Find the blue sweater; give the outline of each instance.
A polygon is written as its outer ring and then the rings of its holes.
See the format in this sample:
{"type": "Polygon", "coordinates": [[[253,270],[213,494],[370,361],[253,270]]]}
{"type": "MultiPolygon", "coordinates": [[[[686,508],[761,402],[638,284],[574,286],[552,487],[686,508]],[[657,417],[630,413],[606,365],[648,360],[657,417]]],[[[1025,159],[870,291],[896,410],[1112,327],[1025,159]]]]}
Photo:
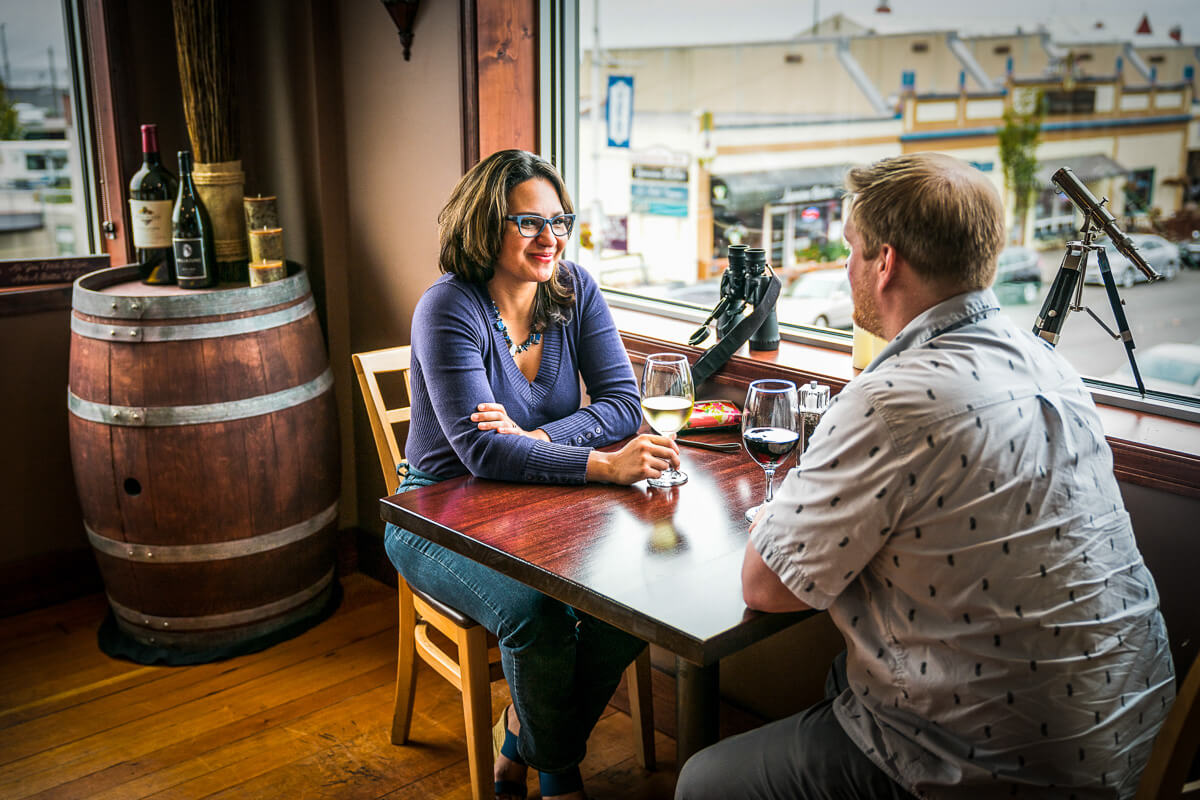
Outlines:
{"type": "Polygon", "coordinates": [[[415,309],[412,326],[411,419],[406,446],[406,460],[419,469],[446,479],[464,474],[510,481],[564,483],[584,483],[590,449],[617,441],[636,433],[641,421],[639,395],[631,366],[608,308],[593,278],[577,265],[564,261],[559,265],[574,282],[576,301],[568,323],[550,325],[542,339],[542,360],[535,380],[529,383],[516,364],[496,326],[486,284],[473,284],[446,274],[425,292],[415,309]],[[544,443],[530,437],[479,430],[470,417],[483,402],[499,402],[516,424],[529,432],[541,428],[552,440],[544,443]],[[580,377],[592,402],[581,409],[580,377]]]}

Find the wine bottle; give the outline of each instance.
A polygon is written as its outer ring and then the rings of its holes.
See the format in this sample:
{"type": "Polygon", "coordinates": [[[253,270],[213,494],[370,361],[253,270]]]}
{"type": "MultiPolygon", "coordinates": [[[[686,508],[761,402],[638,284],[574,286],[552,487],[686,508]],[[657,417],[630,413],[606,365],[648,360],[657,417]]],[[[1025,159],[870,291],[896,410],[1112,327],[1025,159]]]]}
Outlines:
{"type": "Polygon", "coordinates": [[[216,263],[211,220],[197,194],[192,175],[192,153],[185,150],[178,153],[179,168],[181,177],[178,194],[172,214],[172,241],[175,259],[177,283],[181,288],[196,289],[213,286],[216,282],[216,263]]]}
{"type": "Polygon", "coordinates": [[[162,164],[158,148],[156,124],[143,124],[141,128],[143,159],[142,167],[130,178],[129,199],[131,211],[131,231],[142,281],[153,285],[175,283],[175,268],[172,244],[172,207],[177,191],[177,180],[162,164]]]}

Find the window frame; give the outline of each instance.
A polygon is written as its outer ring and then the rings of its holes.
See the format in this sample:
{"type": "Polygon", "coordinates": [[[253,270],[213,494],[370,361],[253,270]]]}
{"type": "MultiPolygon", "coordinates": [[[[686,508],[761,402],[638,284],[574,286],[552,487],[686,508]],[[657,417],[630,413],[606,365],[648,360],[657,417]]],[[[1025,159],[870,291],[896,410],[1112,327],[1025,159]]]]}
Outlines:
{"type": "MultiPolygon", "coordinates": [[[[578,101],[580,45],[578,32],[579,0],[537,0],[541,32],[548,32],[548,36],[539,35],[537,45],[541,75],[536,87],[535,107],[542,109],[539,119],[541,152],[558,166],[573,197],[579,195],[579,138],[578,101]],[[572,116],[561,121],[555,118],[556,109],[572,116]],[[574,21],[574,28],[566,27],[569,21],[574,21]],[[572,106],[564,97],[574,98],[572,106]]],[[[1132,388],[1085,377],[1084,382],[1097,403],[1142,414],[1149,414],[1191,423],[1200,423],[1200,400],[1148,390],[1144,398],[1132,388]]],[[[658,315],[668,319],[699,322],[704,319],[703,309],[689,304],[639,296],[620,290],[601,288],[609,306],[658,315]]],[[[781,339],[798,344],[820,347],[842,353],[851,353],[852,334],[780,322],[781,339]]],[[[578,255],[578,238],[573,238],[568,249],[568,257],[578,255]]]]}
{"type": "Polygon", "coordinates": [[[127,263],[132,256],[127,234],[129,213],[123,201],[124,193],[110,188],[122,186],[128,161],[122,157],[116,136],[124,70],[119,47],[114,47],[113,30],[120,30],[120,21],[114,19],[115,11],[101,0],[61,0],[69,66],[74,87],[72,111],[77,122],[81,185],[77,188],[87,220],[87,254],[63,257],[50,256],[16,259],[0,259],[0,269],[41,276],[45,281],[34,283],[17,283],[0,289],[0,316],[70,308],[71,285],[77,277],[115,262],[127,263]],[[108,223],[112,223],[113,236],[103,234],[108,223]]]}

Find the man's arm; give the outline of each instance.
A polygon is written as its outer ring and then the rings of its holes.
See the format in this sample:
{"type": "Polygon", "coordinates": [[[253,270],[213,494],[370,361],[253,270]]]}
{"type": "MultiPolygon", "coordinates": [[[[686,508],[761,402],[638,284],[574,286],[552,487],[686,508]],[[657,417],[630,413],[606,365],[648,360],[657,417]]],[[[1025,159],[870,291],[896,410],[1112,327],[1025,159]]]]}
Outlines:
{"type": "Polygon", "coordinates": [[[742,570],[742,585],[744,601],[749,608],[769,612],[780,612],[804,610],[811,608],[788,589],[779,578],[763,560],[751,541],[747,540],[742,570]]]}

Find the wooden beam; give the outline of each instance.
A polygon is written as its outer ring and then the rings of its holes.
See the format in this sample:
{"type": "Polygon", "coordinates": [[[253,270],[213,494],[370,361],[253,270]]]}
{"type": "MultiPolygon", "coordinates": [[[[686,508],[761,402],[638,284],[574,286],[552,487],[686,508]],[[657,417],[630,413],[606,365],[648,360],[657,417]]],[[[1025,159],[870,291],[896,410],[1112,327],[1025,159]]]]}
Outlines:
{"type": "MultiPolygon", "coordinates": [[[[532,0],[473,0],[476,11],[476,112],[478,142],[477,159],[502,149],[518,148],[536,152],[539,140],[538,119],[538,23],[537,4],[532,0]]],[[[466,108],[472,98],[467,95],[464,99],[464,123],[468,120],[466,108]]],[[[471,136],[468,126],[464,124],[464,136],[471,136]]],[[[469,80],[464,77],[464,92],[469,80]]],[[[472,0],[464,0],[464,8],[472,0]]]]}

